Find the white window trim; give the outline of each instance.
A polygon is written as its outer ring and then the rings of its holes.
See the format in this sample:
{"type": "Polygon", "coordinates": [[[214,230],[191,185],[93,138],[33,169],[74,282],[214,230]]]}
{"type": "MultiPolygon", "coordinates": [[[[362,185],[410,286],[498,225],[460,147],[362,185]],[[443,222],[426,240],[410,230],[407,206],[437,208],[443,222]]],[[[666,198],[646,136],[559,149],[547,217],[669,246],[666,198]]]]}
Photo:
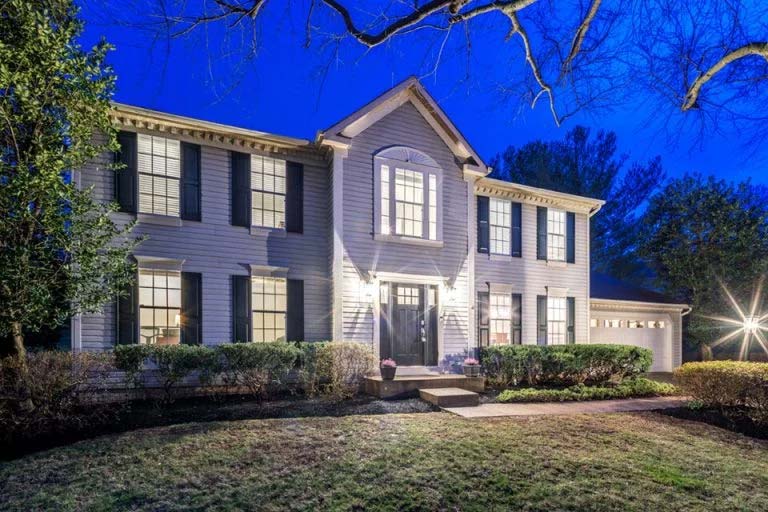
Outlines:
{"type": "MultiPolygon", "coordinates": [[[[137,138],[136,163],[137,163],[137,198],[138,202],[137,209],[137,220],[142,216],[141,222],[165,225],[177,225],[171,223],[175,218],[180,220],[182,208],[181,196],[183,169],[183,159],[181,141],[175,138],[161,135],[138,133],[137,138]],[[174,215],[169,215],[165,213],[160,213],[141,211],[141,207],[142,195],[141,191],[142,185],[142,180],[148,177],[152,178],[157,177],[175,182],[177,186],[175,198],[178,203],[178,212],[174,215]],[[167,148],[168,141],[179,145],[179,154],[178,159],[179,173],[178,177],[167,175],[167,161],[171,158],[166,155],[155,155],[153,151],[154,143],[154,139],[164,139],[167,148]],[[166,174],[156,174],[154,171],[154,158],[163,158],[166,164],[166,174]],[[150,163],[153,168],[148,172],[142,172],[140,164],[142,156],[151,158],[150,163]],[[141,137],[149,137],[150,149],[149,153],[139,151],[140,141],[141,137]]],[[[166,211],[168,198],[174,196],[163,196],[166,200],[166,211]]],[[[159,195],[152,193],[151,198],[159,195]]]]}
{"type": "Polygon", "coordinates": [[[568,298],[566,297],[549,295],[547,298],[547,345],[564,345],[568,344],[568,298]],[[562,301],[563,308],[558,308],[563,310],[563,320],[553,320],[551,313],[550,304],[552,300],[562,301]],[[554,323],[562,324],[563,328],[562,337],[562,343],[553,343],[553,331],[552,327],[554,323]]]}
{"type": "Polygon", "coordinates": [[[553,266],[558,266],[567,262],[568,236],[567,220],[568,216],[565,210],[553,208],[548,208],[547,211],[546,229],[547,235],[547,261],[553,263],[553,266]],[[550,237],[555,237],[553,236],[562,237],[563,243],[563,258],[551,258],[552,250],[553,250],[550,237]],[[563,234],[556,234],[550,231],[549,227],[550,221],[550,215],[555,214],[562,215],[563,234]]]}
{"type": "Polygon", "coordinates": [[[495,197],[489,197],[489,220],[488,224],[489,238],[489,255],[494,256],[511,257],[512,251],[512,200],[495,197]],[[491,209],[494,201],[505,203],[508,207],[509,213],[507,221],[508,221],[508,226],[504,226],[497,224],[493,224],[491,221],[491,209]],[[508,243],[510,249],[506,252],[494,252],[494,247],[493,228],[496,227],[507,228],[509,240],[508,243]]]}
{"type": "Polygon", "coordinates": [[[287,197],[288,193],[287,186],[288,162],[283,158],[271,155],[264,155],[254,153],[250,155],[250,168],[249,172],[250,188],[250,209],[249,213],[250,225],[250,233],[253,235],[266,235],[286,232],[286,219],[287,197]],[[254,193],[258,193],[271,195],[275,197],[282,197],[283,203],[283,226],[268,226],[261,224],[253,224],[253,213],[254,209],[252,197],[254,193]],[[253,178],[255,159],[262,159],[262,166],[265,159],[270,159],[276,162],[283,162],[285,173],[282,177],[284,183],[283,192],[269,191],[264,188],[258,189],[254,187],[253,178]]]}
{"type": "MultiPolygon", "coordinates": [[[[427,155],[419,151],[399,146],[385,149],[374,156],[374,201],[373,236],[376,241],[411,243],[418,245],[437,247],[443,247],[443,216],[444,202],[442,169],[427,155]],[[422,238],[383,233],[381,227],[381,171],[382,165],[388,166],[392,171],[397,167],[422,173],[424,177],[424,202],[423,206],[426,220],[422,230],[427,233],[427,238],[422,238]],[[429,239],[429,182],[429,174],[434,174],[436,178],[437,192],[437,231],[435,240],[429,239]],[[430,165],[413,162],[392,157],[402,153],[419,157],[430,165]]],[[[390,207],[390,217],[394,218],[396,212],[390,207]]],[[[389,183],[393,183],[393,177],[389,183]]]]}

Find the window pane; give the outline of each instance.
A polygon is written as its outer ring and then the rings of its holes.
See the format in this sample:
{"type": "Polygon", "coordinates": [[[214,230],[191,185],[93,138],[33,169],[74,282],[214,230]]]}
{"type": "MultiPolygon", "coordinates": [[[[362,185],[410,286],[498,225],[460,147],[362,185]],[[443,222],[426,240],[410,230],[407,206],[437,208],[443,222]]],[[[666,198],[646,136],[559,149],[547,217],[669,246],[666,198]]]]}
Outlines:
{"type": "Polygon", "coordinates": [[[286,165],[285,161],[257,155],[251,155],[252,216],[252,225],[273,228],[284,228],[285,196],[286,185],[285,181],[286,165]]]}
{"type": "Polygon", "coordinates": [[[284,337],[285,327],[286,295],[286,279],[262,277],[252,277],[252,306],[253,338],[254,342],[273,341],[284,337]]]}

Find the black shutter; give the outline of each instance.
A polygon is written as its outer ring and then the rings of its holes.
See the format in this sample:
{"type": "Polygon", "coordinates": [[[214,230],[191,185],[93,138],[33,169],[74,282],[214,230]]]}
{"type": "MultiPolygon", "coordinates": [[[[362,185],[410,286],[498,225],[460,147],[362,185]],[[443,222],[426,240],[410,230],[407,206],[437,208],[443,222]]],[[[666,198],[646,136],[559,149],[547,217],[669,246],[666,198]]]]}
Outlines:
{"type": "Polygon", "coordinates": [[[522,205],[519,203],[512,203],[511,230],[511,255],[514,257],[522,257],[522,205]]]}
{"type": "Polygon", "coordinates": [[[489,253],[489,245],[490,241],[489,230],[489,198],[485,196],[477,196],[477,251],[480,253],[489,253]]]}
{"type": "Polygon", "coordinates": [[[286,341],[304,341],[304,282],[301,280],[287,279],[287,301],[286,330],[286,341]]]}
{"type": "Polygon", "coordinates": [[[232,276],[232,287],[233,293],[232,300],[233,322],[233,342],[247,342],[251,340],[250,307],[251,285],[250,276],[232,276]]]}
{"type": "Polygon", "coordinates": [[[118,133],[117,138],[120,145],[120,149],[115,155],[115,162],[123,164],[121,168],[115,171],[115,198],[120,206],[120,211],[131,213],[137,213],[137,191],[138,187],[137,162],[137,137],[136,133],[122,131],[118,133]]]}
{"type": "Polygon", "coordinates": [[[537,207],[537,259],[542,260],[547,260],[547,207],[537,207]]]}
{"type": "Polygon", "coordinates": [[[575,344],[575,297],[567,297],[567,333],[566,344],[575,344]]]}
{"type": "Polygon", "coordinates": [[[477,299],[478,321],[478,346],[485,347],[489,345],[489,318],[490,296],[490,292],[477,292],[477,299]]]}
{"type": "Polygon", "coordinates": [[[537,337],[537,345],[547,345],[547,296],[537,296],[537,324],[538,328],[537,337]]]}
{"type": "Polygon", "coordinates": [[[566,212],[566,255],[568,263],[575,263],[575,214],[572,212],[566,212]]]}
{"type": "Polygon", "coordinates": [[[119,297],[117,301],[117,344],[136,344],[138,341],[138,328],[137,324],[138,318],[138,296],[137,289],[138,283],[136,280],[132,285],[128,287],[125,294],[119,297]]]}
{"type": "Polygon", "coordinates": [[[251,195],[250,172],[250,155],[245,153],[231,152],[231,224],[235,226],[250,227],[250,199],[251,195]]]}
{"type": "Polygon", "coordinates": [[[286,213],[286,232],[303,233],[303,164],[288,161],[286,164],[286,213]]]}
{"type": "Polygon", "coordinates": [[[182,164],[181,175],[181,218],[186,220],[201,221],[201,149],[199,145],[185,142],[181,142],[181,149],[182,164]]]}
{"type": "Polygon", "coordinates": [[[514,344],[522,344],[522,296],[519,294],[512,294],[512,338],[511,342],[514,344]]]}
{"type": "Polygon", "coordinates": [[[194,345],[202,343],[202,277],[201,273],[181,272],[181,343],[185,344],[194,345]]]}

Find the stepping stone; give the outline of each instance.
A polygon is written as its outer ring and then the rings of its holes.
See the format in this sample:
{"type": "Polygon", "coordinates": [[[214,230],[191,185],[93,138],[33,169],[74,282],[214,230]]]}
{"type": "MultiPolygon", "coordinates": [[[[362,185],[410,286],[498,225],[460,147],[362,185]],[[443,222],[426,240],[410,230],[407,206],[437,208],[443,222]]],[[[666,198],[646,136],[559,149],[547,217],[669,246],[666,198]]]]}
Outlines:
{"type": "Polygon", "coordinates": [[[419,389],[420,398],[439,407],[473,407],[479,405],[479,395],[474,392],[455,387],[453,388],[441,388],[419,389]]]}

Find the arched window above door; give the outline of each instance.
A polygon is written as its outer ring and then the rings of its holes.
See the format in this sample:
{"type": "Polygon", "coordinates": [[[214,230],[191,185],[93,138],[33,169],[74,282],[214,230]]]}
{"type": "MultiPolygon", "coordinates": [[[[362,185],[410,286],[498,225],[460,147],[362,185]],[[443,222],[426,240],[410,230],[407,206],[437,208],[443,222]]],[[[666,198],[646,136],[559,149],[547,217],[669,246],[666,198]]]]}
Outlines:
{"type": "Polygon", "coordinates": [[[405,146],[391,146],[383,149],[374,154],[374,177],[375,191],[374,220],[374,237],[380,240],[422,242],[430,245],[440,245],[442,240],[442,170],[435,160],[421,151],[405,146]]]}

